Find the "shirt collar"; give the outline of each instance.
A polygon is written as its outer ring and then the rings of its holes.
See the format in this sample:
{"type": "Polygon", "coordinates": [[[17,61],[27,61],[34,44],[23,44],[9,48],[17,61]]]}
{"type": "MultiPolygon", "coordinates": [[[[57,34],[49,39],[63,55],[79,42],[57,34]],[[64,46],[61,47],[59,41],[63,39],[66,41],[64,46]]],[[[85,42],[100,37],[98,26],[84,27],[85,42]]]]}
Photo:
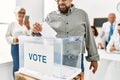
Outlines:
{"type": "MultiPolygon", "coordinates": [[[[113,24],[114,27],[116,24],[116,20],[113,24]]],[[[110,21],[109,24],[111,25],[110,21]]]]}

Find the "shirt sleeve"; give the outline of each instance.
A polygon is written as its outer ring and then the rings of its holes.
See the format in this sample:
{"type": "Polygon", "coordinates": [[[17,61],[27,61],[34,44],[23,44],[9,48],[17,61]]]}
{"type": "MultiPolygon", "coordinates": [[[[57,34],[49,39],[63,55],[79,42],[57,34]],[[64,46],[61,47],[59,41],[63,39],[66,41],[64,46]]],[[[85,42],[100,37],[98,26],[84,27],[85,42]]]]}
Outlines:
{"type": "Polygon", "coordinates": [[[101,38],[103,38],[104,34],[105,34],[104,29],[105,31],[105,23],[103,23],[102,28],[98,36],[101,38]]]}
{"type": "Polygon", "coordinates": [[[13,24],[12,23],[8,25],[8,27],[5,37],[6,35],[6,39],[9,44],[13,44],[13,39],[12,34],[13,24]]]}
{"type": "Polygon", "coordinates": [[[91,31],[91,28],[89,24],[88,16],[86,16],[86,22],[85,26],[86,28],[86,32],[85,41],[86,47],[88,54],[86,57],[86,60],[90,62],[93,61],[98,61],[99,60],[99,56],[98,52],[95,41],[93,35],[91,31]]]}
{"type": "Polygon", "coordinates": [[[113,36],[112,37],[106,48],[107,48],[107,51],[110,52],[110,48],[114,45],[114,40],[115,36],[114,38],[115,35],[113,36]]]}

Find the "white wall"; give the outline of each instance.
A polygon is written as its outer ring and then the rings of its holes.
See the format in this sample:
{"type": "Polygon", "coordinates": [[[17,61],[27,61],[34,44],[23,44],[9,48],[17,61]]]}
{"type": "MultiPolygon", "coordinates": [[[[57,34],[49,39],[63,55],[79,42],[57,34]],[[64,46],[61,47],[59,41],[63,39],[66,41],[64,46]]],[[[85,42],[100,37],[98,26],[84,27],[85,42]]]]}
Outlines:
{"type": "Polygon", "coordinates": [[[43,7],[44,3],[44,0],[33,0],[35,1],[31,0],[16,0],[16,5],[19,6],[23,6],[26,10],[28,15],[30,15],[30,21],[32,25],[34,22],[41,22],[43,19],[44,13],[43,9],[44,11],[44,5],[43,7]]]}
{"type": "Polygon", "coordinates": [[[14,14],[13,13],[16,1],[17,0],[0,0],[0,23],[9,23],[14,20],[14,14]]]}
{"type": "Polygon", "coordinates": [[[44,18],[46,18],[47,14],[52,11],[57,9],[56,1],[54,0],[44,0],[44,18]]]}

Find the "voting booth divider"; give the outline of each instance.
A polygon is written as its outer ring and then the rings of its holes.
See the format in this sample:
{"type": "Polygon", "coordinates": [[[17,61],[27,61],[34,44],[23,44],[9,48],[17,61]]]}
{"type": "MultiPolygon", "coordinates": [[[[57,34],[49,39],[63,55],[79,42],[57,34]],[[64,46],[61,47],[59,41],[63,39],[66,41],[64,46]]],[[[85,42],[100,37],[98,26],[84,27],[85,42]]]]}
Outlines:
{"type": "MultiPolygon", "coordinates": [[[[66,58],[64,61],[64,55],[63,57],[64,53],[65,55],[64,50],[65,52],[63,43],[64,44],[71,42],[75,44],[77,41],[77,46],[79,41],[80,45],[79,43],[80,47],[78,48],[82,49],[82,38],[77,36],[76,37],[64,38],[58,38],[42,37],[24,36],[20,36],[19,39],[19,53],[20,68],[18,72],[28,75],[41,80],[72,80],[75,76],[79,75],[81,71],[80,67],[77,67],[78,65],[80,66],[81,58],[80,54],[75,54],[75,56],[77,56],[75,60],[76,60],[76,64],[73,66],[68,65],[69,62],[72,62],[72,60],[67,62],[66,58]],[[65,61],[66,63],[63,62],[65,61]]],[[[74,57],[68,56],[68,58],[72,58],[74,57]]],[[[16,74],[18,74],[17,72],[16,74]]]]}

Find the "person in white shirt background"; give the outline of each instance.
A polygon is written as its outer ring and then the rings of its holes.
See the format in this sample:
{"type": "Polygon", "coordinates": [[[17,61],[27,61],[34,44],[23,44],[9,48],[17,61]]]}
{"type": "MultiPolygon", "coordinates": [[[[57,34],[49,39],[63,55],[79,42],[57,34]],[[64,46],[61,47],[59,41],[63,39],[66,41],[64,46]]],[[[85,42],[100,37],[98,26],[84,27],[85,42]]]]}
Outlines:
{"type": "Polygon", "coordinates": [[[17,71],[18,71],[19,67],[19,41],[18,37],[21,35],[29,35],[30,31],[29,33],[30,29],[30,25],[29,21],[24,21],[25,13],[26,15],[26,10],[22,7],[16,7],[15,11],[16,21],[11,22],[8,26],[8,28],[6,34],[6,39],[9,44],[11,44],[11,54],[13,61],[13,78],[14,76],[14,72],[17,71]]]}
{"type": "MultiPolygon", "coordinates": [[[[13,79],[14,77],[14,72],[18,71],[19,69],[19,36],[23,36],[22,35],[26,36],[33,35],[32,33],[31,35],[31,31],[30,28],[31,30],[29,18],[28,21],[26,18],[25,20],[26,12],[25,8],[21,7],[22,6],[17,6],[14,12],[16,17],[16,21],[11,22],[8,26],[8,27],[5,37],[6,35],[6,39],[9,44],[11,44],[11,54],[13,61],[13,79]]],[[[33,24],[33,27],[40,26],[40,24],[36,22],[33,24]]],[[[37,36],[39,36],[42,34],[37,34],[37,36]]],[[[35,33],[34,35],[36,35],[35,33]]]]}
{"type": "Polygon", "coordinates": [[[98,36],[98,32],[95,26],[91,26],[92,31],[96,44],[97,48],[100,49],[104,49],[104,47],[102,39],[98,36]]]}
{"type": "Polygon", "coordinates": [[[120,51],[120,22],[117,27],[117,33],[114,33],[110,41],[107,46],[107,51],[111,51],[109,52],[116,51],[120,51]]]}
{"type": "Polygon", "coordinates": [[[104,23],[103,22],[102,29],[99,35],[103,40],[105,44],[105,49],[109,41],[108,37],[109,38],[110,27],[112,23],[113,26],[111,27],[113,28],[113,32],[111,33],[114,33],[116,28],[116,23],[117,25],[116,20],[116,14],[114,13],[109,13],[108,16],[108,21],[104,23]]]}

